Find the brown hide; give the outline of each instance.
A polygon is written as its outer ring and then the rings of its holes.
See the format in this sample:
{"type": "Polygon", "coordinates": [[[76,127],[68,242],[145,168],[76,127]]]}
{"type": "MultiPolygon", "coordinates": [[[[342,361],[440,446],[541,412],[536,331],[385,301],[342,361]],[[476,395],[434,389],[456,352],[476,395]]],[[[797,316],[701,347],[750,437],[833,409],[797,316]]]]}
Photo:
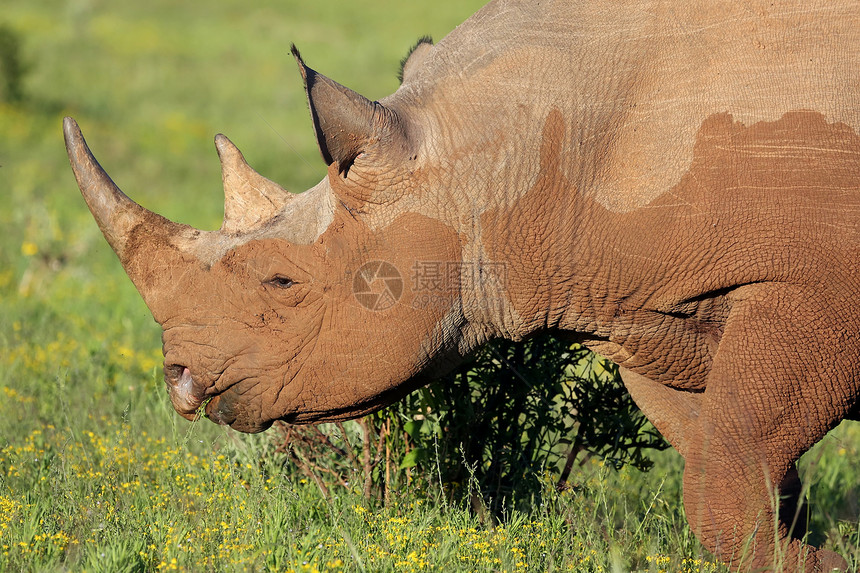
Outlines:
{"type": "Polygon", "coordinates": [[[172,223],[131,203],[96,164],[73,120],[64,123],[69,156],[88,206],[164,331],[165,377],[176,410],[192,419],[203,406],[209,418],[242,431],[260,431],[277,419],[304,422],[355,417],[390,403],[494,337],[519,339],[546,328],[566,331],[616,361],[635,401],[685,458],[685,510],[696,535],[720,558],[736,567],[815,571],[847,567],[839,556],[804,545],[791,529],[799,488],[794,461],[852,411],[858,403],[858,220],[860,200],[860,6],[855,2],[607,2],[495,0],[435,46],[424,45],[407,61],[401,89],[373,103],[298,62],[306,84],[313,125],[328,172],[318,186],[295,197],[251,169],[226,137],[216,138],[226,194],[223,229],[210,234],[172,223]],[[775,489],[788,497],[779,515],[771,503],[775,489]]]}

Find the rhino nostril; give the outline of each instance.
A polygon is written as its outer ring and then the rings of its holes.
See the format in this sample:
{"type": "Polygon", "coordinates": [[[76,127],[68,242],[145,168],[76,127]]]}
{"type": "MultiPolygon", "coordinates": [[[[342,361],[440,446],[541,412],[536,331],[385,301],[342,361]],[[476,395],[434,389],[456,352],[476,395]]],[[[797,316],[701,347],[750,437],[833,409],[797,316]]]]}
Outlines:
{"type": "Polygon", "coordinates": [[[176,386],[183,375],[188,369],[185,365],[173,364],[168,365],[166,364],[163,369],[166,382],[172,386],[176,386]]]}

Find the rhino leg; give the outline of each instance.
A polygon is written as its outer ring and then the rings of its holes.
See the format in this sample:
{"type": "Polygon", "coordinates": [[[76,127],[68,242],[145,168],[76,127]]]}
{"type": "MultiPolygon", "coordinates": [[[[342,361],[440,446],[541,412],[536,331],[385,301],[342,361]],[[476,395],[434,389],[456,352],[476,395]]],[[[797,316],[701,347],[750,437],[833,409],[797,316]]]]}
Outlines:
{"type": "Polygon", "coordinates": [[[797,501],[783,503],[783,514],[779,515],[779,489],[795,498],[800,491],[794,463],[800,455],[820,439],[842,419],[851,406],[857,390],[851,359],[858,352],[857,343],[840,333],[850,332],[842,322],[854,319],[836,299],[822,300],[816,293],[802,292],[788,285],[771,283],[746,286],[734,292],[733,303],[703,396],[699,418],[687,440],[684,486],[685,508],[690,525],[705,545],[720,559],[742,569],[801,571],[847,570],[846,562],[831,552],[820,551],[791,536],[797,501]],[[823,395],[830,404],[822,408],[823,395]]]}
{"type": "Polygon", "coordinates": [[[637,406],[668,442],[679,452],[682,457],[686,457],[688,449],[688,440],[695,428],[701,406],[702,394],[671,388],[624,367],[618,368],[626,388],[637,406]]]}

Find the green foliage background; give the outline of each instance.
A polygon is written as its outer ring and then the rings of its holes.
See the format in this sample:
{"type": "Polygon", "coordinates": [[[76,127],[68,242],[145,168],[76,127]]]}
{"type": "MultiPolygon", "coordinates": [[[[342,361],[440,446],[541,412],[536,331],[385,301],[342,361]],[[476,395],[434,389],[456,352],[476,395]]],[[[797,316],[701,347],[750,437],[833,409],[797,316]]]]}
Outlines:
{"type": "MultiPolygon", "coordinates": [[[[142,571],[147,570],[571,570],[715,570],[687,530],[680,508],[680,459],[670,450],[659,455],[653,472],[611,471],[594,459],[574,468],[565,492],[557,492],[548,481],[540,504],[506,512],[500,524],[451,501],[438,482],[416,480],[405,483],[385,507],[367,501],[361,486],[350,480],[324,496],[315,483],[283,468],[270,435],[241,436],[204,421],[190,425],[173,413],[161,382],[160,332],[91,219],[75,185],[62,145],[61,118],[70,114],[79,121],[95,153],[121,187],[138,202],[173,219],[211,230],[220,226],[222,203],[219,167],[211,140],[216,132],[228,134],[260,172],[294,190],[306,189],[323,176],[298,75],[287,48],[295,41],[310,65],[375,100],[396,90],[398,61],[421,34],[440,38],[480,6],[481,1],[394,2],[214,1],[205,3],[10,0],[0,10],[0,26],[20,40],[17,96],[0,98],[0,466],[0,571],[34,570],[142,571]]],[[[860,431],[844,424],[804,460],[802,469],[812,486],[813,525],[822,541],[856,559],[860,431]]]]}

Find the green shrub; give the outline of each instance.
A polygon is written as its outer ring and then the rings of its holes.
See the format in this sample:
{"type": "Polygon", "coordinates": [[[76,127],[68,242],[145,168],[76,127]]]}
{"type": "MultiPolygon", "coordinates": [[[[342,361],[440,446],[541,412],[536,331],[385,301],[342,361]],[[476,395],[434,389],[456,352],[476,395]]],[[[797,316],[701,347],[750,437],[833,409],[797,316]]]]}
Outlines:
{"type": "Polygon", "coordinates": [[[23,79],[28,69],[23,62],[21,55],[21,40],[19,34],[8,25],[0,25],[0,100],[9,103],[21,103],[24,99],[23,79]]]}
{"type": "Polygon", "coordinates": [[[358,479],[366,497],[388,500],[388,492],[413,482],[425,485],[441,483],[449,500],[469,503],[478,513],[487,509],[494,514],[535,503],[545,488],[541,480],[551,477],[559,489],[567,488],[571,467],[596,454],[617,468],[627,463],[645,471],[651,464],[645,453],[648,448],[664,449],[667,445],[636,408],[618,377],[617,367],[580,346],[545,333],[520,343],[500,340],[487,345],[454,372],[387,409],[353,423],[302,427],[283,424],[280,449],[297,468],[327,492],[333,486],[353,487],[358,479]]]}

